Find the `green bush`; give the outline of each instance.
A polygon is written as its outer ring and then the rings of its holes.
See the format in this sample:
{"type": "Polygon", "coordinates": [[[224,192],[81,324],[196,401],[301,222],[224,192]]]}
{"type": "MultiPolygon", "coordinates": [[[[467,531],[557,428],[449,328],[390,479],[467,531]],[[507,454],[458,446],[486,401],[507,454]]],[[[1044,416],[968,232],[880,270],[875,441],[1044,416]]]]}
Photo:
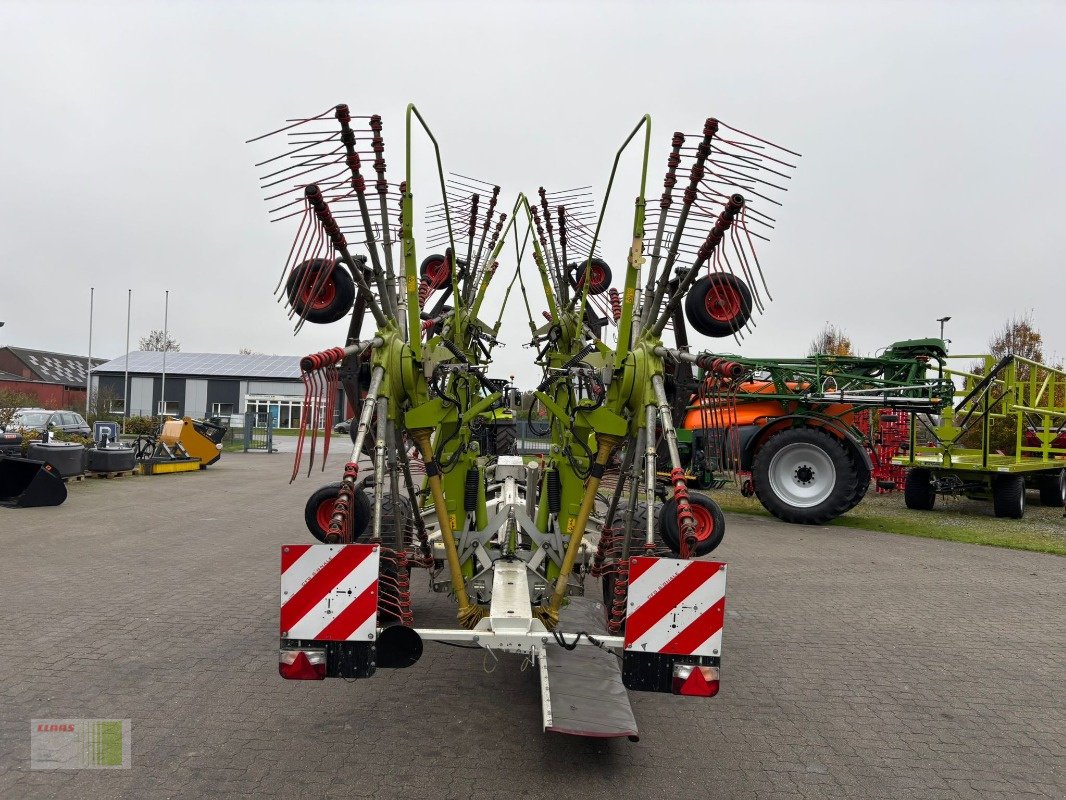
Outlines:
{"type": "Polygon", "coordinates": [[[72,442],[80,444],[86,447],[92,447],[95,443],[91,436],[88,437],[66,432],[58,431],[53,431],[53,441],[72,442]]]}
{"type": "Polygon", "coordinates": [[[23,457],[27,456],[29,444],[34,441],[43,441],[43,434],[38,430],[20,428],[16,431],[21,437],[21,454],[23,457]]]}
{"type": "Polygon", "coordinates": [[[156,434],[159,429],[159,422],[155,417],[145,416],[135,416],[126,419],[124,433],[128,436],[151,436],[156,434]]]}
{"type": "MultiPolygon", "coordinates": [[[[21,455],[27,456],[29,443],[45,441],[45,437],[43,433],[37,430],[20,428],[17,432],[21,435],[21,455]]],[[[73,442],[80,444],[85,447],[92,447],[94,443],[91,437],[86,437],[75,434],[57,431],[53,431],[52,438],[54,441],[73,442]]]]}

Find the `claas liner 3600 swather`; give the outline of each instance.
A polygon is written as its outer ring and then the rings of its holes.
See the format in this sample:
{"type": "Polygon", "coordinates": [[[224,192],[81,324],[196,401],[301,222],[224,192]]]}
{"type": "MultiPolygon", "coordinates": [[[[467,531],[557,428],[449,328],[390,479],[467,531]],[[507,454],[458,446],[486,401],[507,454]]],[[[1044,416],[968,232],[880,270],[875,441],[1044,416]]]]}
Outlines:
{"type": "Polygon", "coordinates": [[[397,185],[386,178],[381,117],[354,117],[343,104],[251,141],[277,136],[287,147],[259,163],[275,217],[299,224],[278,288],[296,325],[350,320],[344,345],[302,359],[307,409],[293,473],[295,479],[309,437],[311,473],[321,425],[323,470],[339,391],[359,413],[341,482],[314,494],[307,521],[320,544],[286,544],[281,553],[280,673],[285,679],[368,678],[379,668],[411,667],[429,640],[524,655],[540,669],[544,729],[578,736],[637,737],[627,689],[711,698],[719,688],[727,565],[705,559],[725,534],[722,513],[707,497],[688,495],[668,396],[666,367],[686,363],[709,368],[708,355],[690,353],[684,341],[668,348],[661,338],[685,299],[715,323],[702,326],[708,335],[742,337],[770,297],[752,245],[772,228],[772,218],[750,207],[748,197],[767,201],[788,180],[790,152],[710,118],[697,135],[673,134],[655,225],[645,229],[645,193],[651,135],[651,117],[643,116],[617,152],[599,212],[584,189],[518,195],[507,215],[496,210],[500,188],[462,175],[445,176],[436,139],[413,104],[406,111],[405,180],[397,185]],[[509,437],[485,436],[513,403],[514,388],[487,376],[504,310],[492,325],[480,317],[487,290],[510,237],[517,262],[502,305],[519,283],[542,381],[532,394],[549,444],[540,459],[506,453],[509,437]],[[641,173],[621,291],[610,288],[611,270],[599,253],[599,235],[621,155],[634,140],[642,145],[641,173]],[[428,208],[427,239],[444,250],[419,261],[415,245],[411,131],[416,122],[433,145],[440,202],[428,208]],[[454,628],[416,628],[409,589],[412,568],[427,569],[433,589],[450,594],[458,607],[454,628]],[[534,320],[520,264],[529,244],[547,307],[542,325],[534,320]],[[665,485],[657,483],[656,447],[664,440],[672,467],[665,485]],[[600,578],[603,600],[583,596],[588,578],[600,578]],[[366,452],[373,464],[372,477],[360,476],[359,459],[366,452]],[[362,332],[367,313],[375,330],[362,332]]]}

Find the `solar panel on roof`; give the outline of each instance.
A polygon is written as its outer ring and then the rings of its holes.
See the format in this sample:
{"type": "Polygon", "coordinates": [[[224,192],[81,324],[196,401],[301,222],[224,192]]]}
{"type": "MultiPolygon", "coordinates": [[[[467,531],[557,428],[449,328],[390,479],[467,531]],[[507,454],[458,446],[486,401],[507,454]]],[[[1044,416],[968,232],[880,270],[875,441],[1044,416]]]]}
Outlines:
{"type": "MultiPolygon", "coordinates": [[[[289,356],[223,354],[167,352],[166,357],[167,374],[223,377],[300,379],[299,356],[289,356]]],[[[161,373],[163,365],[163,352],[136,351],[128,354],[128,368],[130,372],[149,373],[161,373]]],[[[123,356],[108,362],[94,370],[98,373],[120,373],[126,370],[127,358],[123,356]]]]}

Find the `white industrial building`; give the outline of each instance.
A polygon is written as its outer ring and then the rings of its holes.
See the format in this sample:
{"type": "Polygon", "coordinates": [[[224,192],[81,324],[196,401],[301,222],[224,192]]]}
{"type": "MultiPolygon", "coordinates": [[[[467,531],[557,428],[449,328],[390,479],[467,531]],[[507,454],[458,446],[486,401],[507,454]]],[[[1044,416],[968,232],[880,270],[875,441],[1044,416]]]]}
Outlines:
{"type": "MultiPolygon", "coordinates": [[[[111,406],[113,413],[124,413],[128,409],[130,416],[152,416],[160,414],[197,417],[232,417],[250,411],[273,415],[276,428],[297,428],[304,413],[304,390],[297,356],[255,355],[136,351],[100,365],[93,370],[92,388],[114,398],[111,406]]],[[[344,405],[338,402],[335,422],[342,418],[344,405]]]]}

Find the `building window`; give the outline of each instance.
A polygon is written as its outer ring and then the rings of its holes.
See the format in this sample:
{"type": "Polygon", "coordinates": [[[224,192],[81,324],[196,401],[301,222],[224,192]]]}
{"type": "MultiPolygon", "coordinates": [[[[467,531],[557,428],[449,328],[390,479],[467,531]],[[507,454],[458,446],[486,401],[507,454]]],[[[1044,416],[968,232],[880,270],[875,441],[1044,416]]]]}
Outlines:
{"type": "Polygon", "coordinates": [[[180,403],[177,401],[160,401],[158,407],[158,414],[169,416],[178,416],[180,412],[180,403]]]}
{"type": "Polygon", "coordinates": [[[212,416],[231,416],[234,412],[234,405],[230,403],[214,403],[212,406],[212,416]]]}
{"type": "Polygon", "coordinates": [[[125,401],[122,399],[116,399],[109,400],[108,405],[107,413],[114,414],[125,414],[125,401]]]}
{"type": "MultiPolygon", "coordinates": [[[[273,427],[280,429],[295,429],[300,427],[303,416],[308,413],[301,399],[294,399],[282,397],[262,397],[248,396],[246,407],[247,412],[257,414],[257,426],[265,426],[267,415],[273,418],[273,427]]],[[[323,403],[319,408],[319,430],[323,428],[326,423],[324,419],[325,407],[323,403]]],[[[331,425],[337,420],[333,419],[327,423],[331,425]]],[[[335,418],[339,412],[335,412],[335,418]]]]}

